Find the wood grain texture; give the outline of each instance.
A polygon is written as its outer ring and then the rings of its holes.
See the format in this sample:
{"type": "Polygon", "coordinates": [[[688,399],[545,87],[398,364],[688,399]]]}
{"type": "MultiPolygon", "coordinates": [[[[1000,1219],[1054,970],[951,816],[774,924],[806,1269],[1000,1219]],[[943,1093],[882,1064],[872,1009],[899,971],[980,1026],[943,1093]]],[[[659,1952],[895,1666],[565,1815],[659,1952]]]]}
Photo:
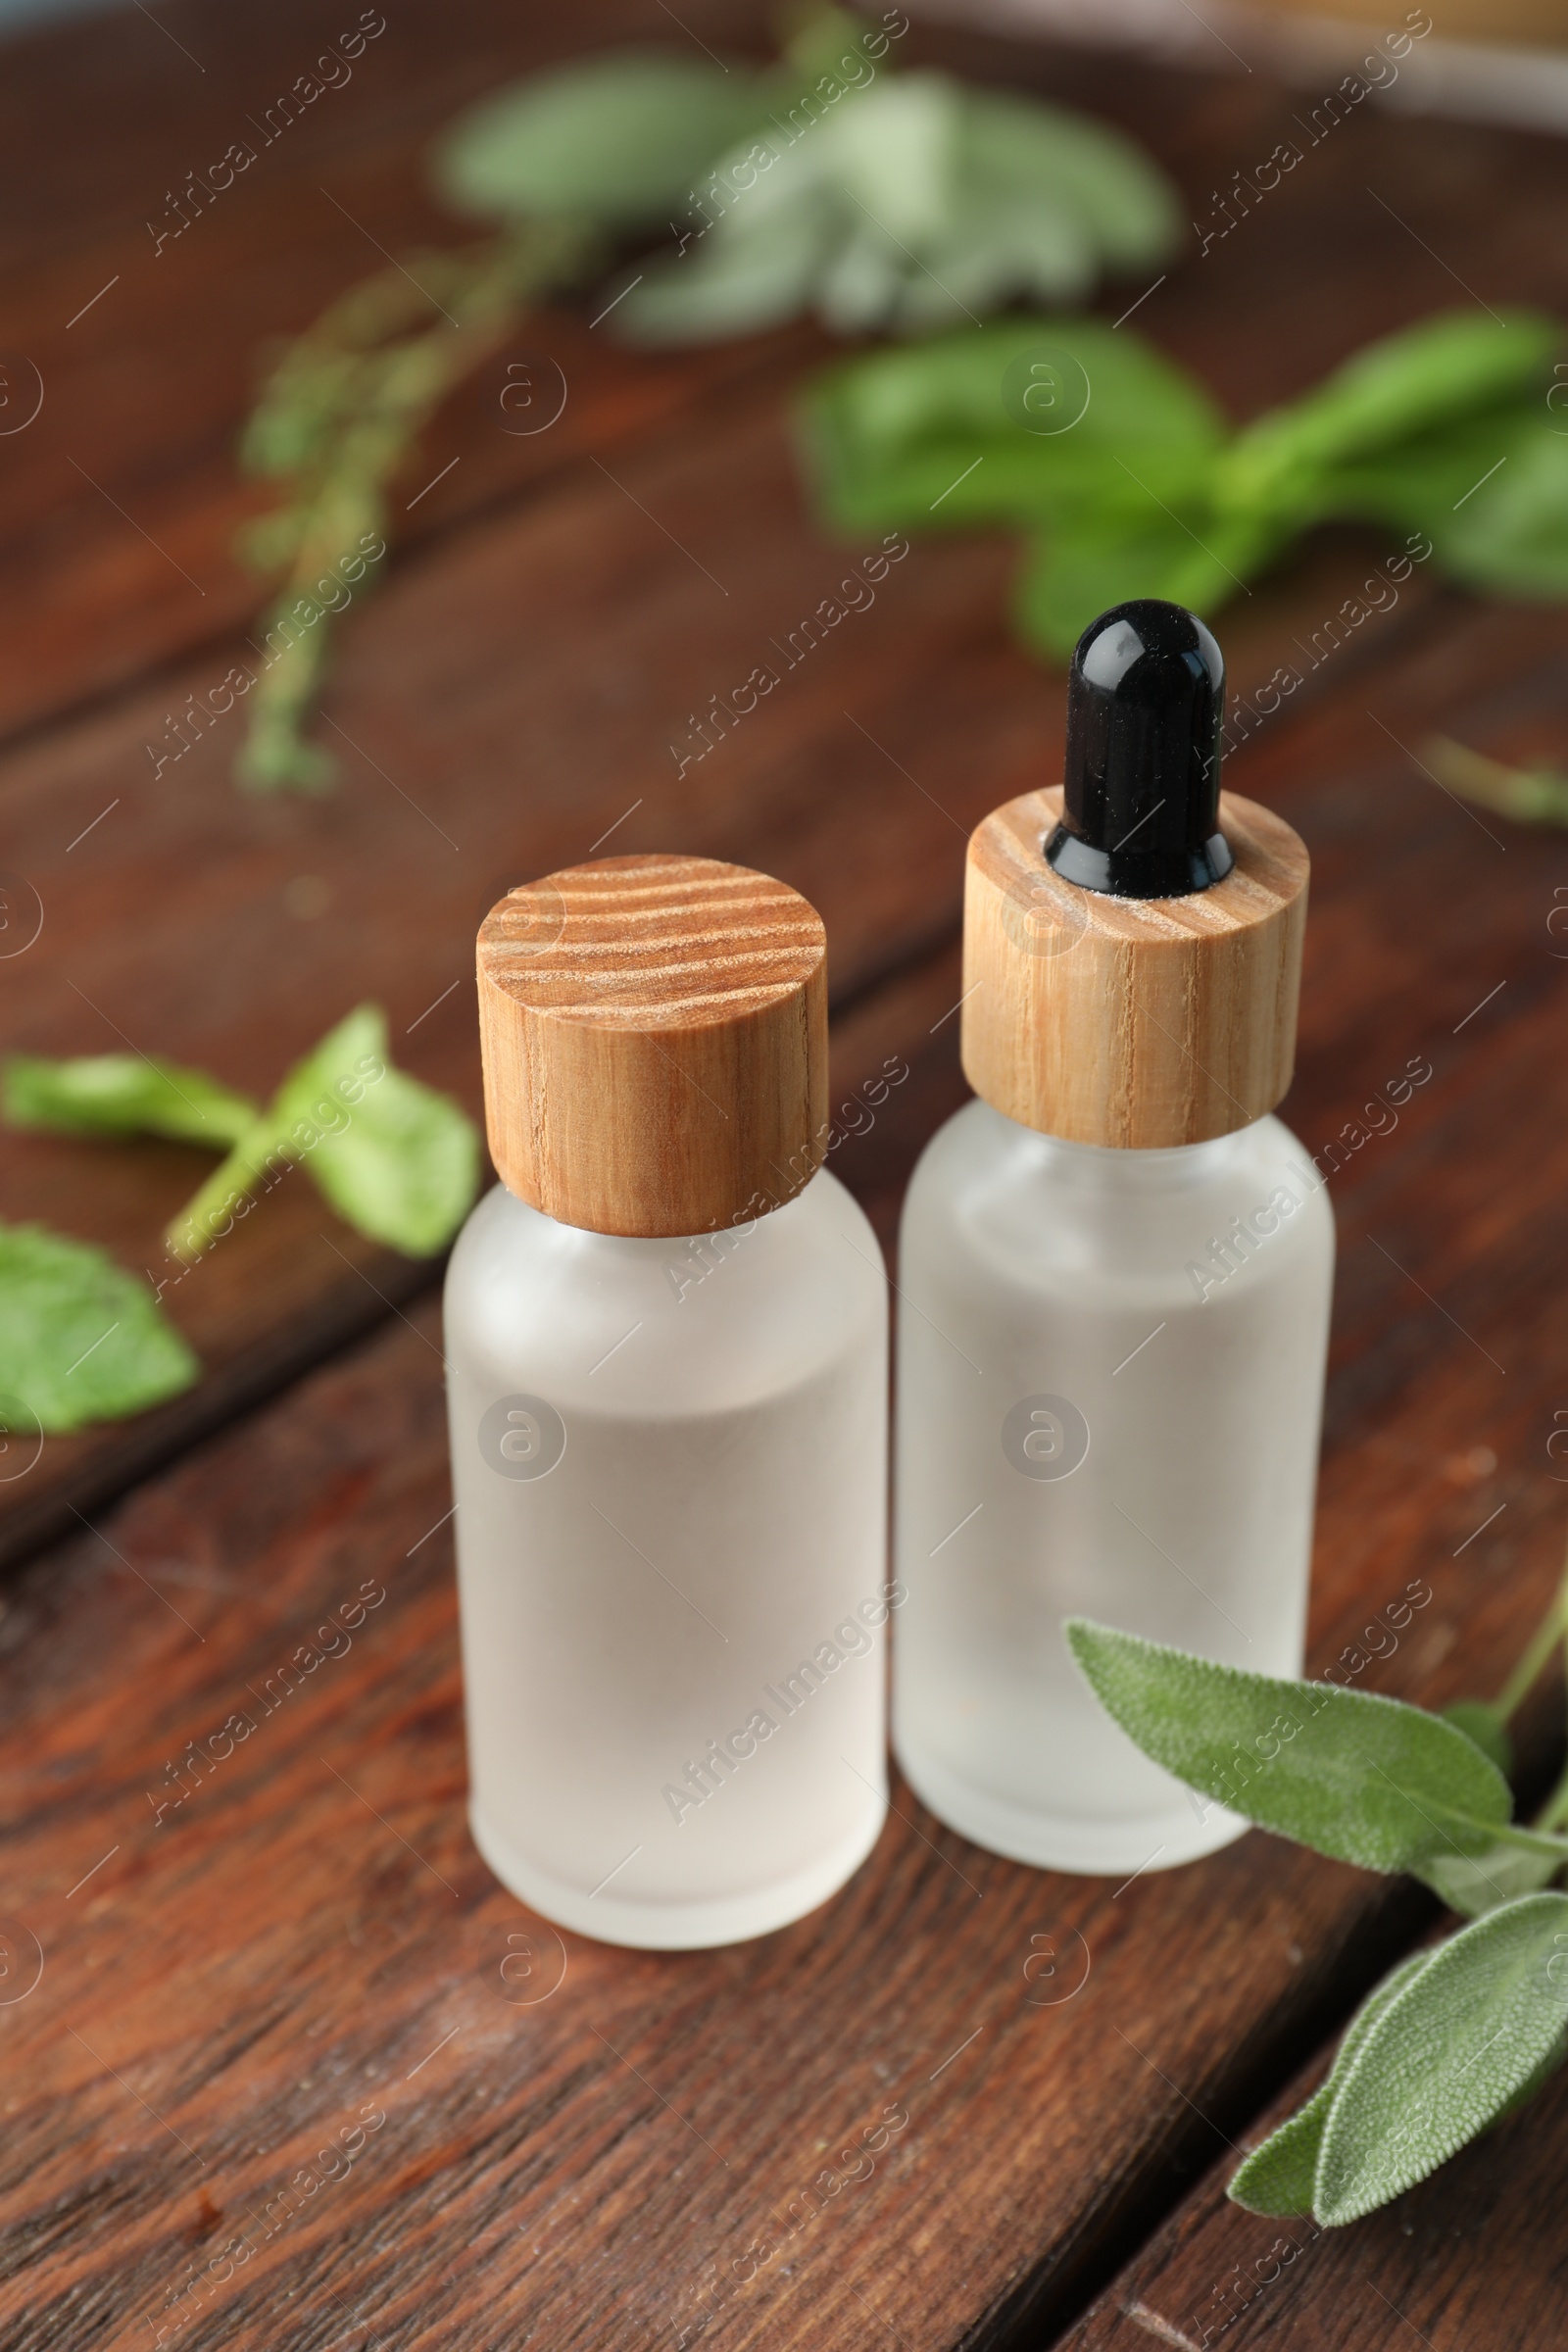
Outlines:
{"type": "MultiPolygon", "coordinates": [[[[189,1459],[26,1576],[12,1595],[0,1667],[8,1949],[45,1960],[36,1988],[0,2009],[10,2105],[0,2202],[13,2252],[0,2293],[5,2341],[22,2352],[189,2340],[316,2352],[346,2342],[461,2352],[535,2336],[569,2348],[656,2340],[862,2352],[895,2329],[912,2351],[1041,2341],[1149,2215],[1256,2109],[1258,2089],[1423,1918],[1398,1889],[1256,1837],[1196,1868],[1119,1887],[1013,1867],[947,1833],[902,1789],[877,1852],[836,1903],[778,1936],[710,1955],[631,1954],[550,1932],[500,1891],[467,1843],[437,1329],[424,1309],[189,1459]]],[[[1318,1643],[1353,1633],[1378,1583],[1338,1570],[1355,1526],[1375,1523],[1384,1577],[1423,1560],[1433,1592],[1415,1640],[1375,1673],[1439,1693],[1473,1572],[1442,1558],[1454,1489],[1412,1489],[1405,1463],[1355,1439],[1341,1446],[1323,1529],[1318,1643]]],[[[1531,1516],[1513,1585],[1516,1607],[1549,1590],[1557,1532],[1531,1516]]],[[[1429,1363],[1417,1396],[1376,1434],[1421,1426],[1446,1375],[1429,1363]]],[[[1466,1677],[1496,1669],[1496,1635],[1467,1629],[1466,1677]]]]}
{"type": "MultiPolygon", "coordinates": [[[[1555,2339],[1568,2271],[1556,2219],[1568,2150],[1568,2083],[1559,2076],[1523,2110],[1449,2160],[1441,2172],[1351,2228],[1325,2230],[1309,2218],[1267,2220],[1230,2204],[1223,2190],[1237,2158],[1229,2151],[1061,2342],[1061,2352],[1148,2352],[1155,2342],[1182,2352],[1245,2352],[1308,2342],[1333,2345],[1337,2352],[1386,2352],[1424,2340],[1438,2352],[1532,2352],[1555,2339]]],[[[1253,2146],[1317,2088],[1333,2052],[1327,2049],[1240,2136],[1240,2148],[1253,2146]]]]}
{"type": "Polygon", "coordinates": [[[734,1225],[792,1200],[823,1162],[828,1084],[826,938],[820,916],[795,890],[744,866],[667,855],[609,858],[559,871],[510,891],[480,925],[477,954],[479,1018],[490,1153],[500,1176],[520,1199],[564,1223],[592,1231],[644,1237],[699,1234],[734,1225]]]}
{"type": "MultiPolygon", "coordinates": [[[[42,1948],[42,1980],[0,2009],[8,2074],[0,2335],[27,2352],[163,2340],[298,2349],[676,2342],[703,2323],[718,2345],[1019,2349],[1054,2335],[1427,1918],[1406,1892],[1254,1838],[1194,1870],[1114,1889],[1019,1870],[964,1846],[909,1799],[842,1900],[777,1938],[690,1961],[572,1943],[553,1991],[557,1946],[490,1882],[466,1841],[437,1330],[409,1294],[429,1272],[368,1253],[293,1180],[173,1297],[211,1370],[181,1412],[70,1440],[9,1491],[19,1542],[80,1509],[93,1524],[13,1586],[0,1624],[0,1779],[8,1970],[42,1948]],[[145,1484],[111,1516],[105,1497],[394,1303],[409,1319],[145,1484]],[[1079,1936],[1091,1973],[1062,2002],[1049,1991],[1079,1936]]],[[[141,1045],[258,1091],[361,996],[386,1003],[400,1061],[479,1105],[470,943],[486,907],[517,877],[617,850],[683,850],[777,873],[825,915],[839,999],[828,1158],[890,1237],[912,1156],[958,1101],[960,843],[998,802],[1054,780],[1062,689],[1007,639],[1002,545],[923,542],[746,718],[704,752],[693,728],[858,563],[806,515],[783,415],[788,376],[822,347],[808,329],[728,354],[628,357],[576,317],[547,329],[573,390],[557,434],[504,447],[479,383],[438,421],[405,561],[345,634],[325,730],[346,770],[332,802],[262,806],[231,794],[221,726],[153,777],[165,717],[245,657],[230,448],[257,338],[292,328],[376,258],[322,184],[385,245],[434,233],[415,160],[428,126],[502,73],[597,38],[679,36],[646,5],[543,25],[482,0],[400,10],[380,51],[390,96],[367,73],[246,190],[131,276],[149,201],[330,22],[298,0],[253,19],[183,1],[25,44],[0,97],[25,200],[8,218],[15,338],[43,361],[49,441],[1,443],[4,707],[34,729],[0,768],[7,858],[44,902],[39,942],[1,967],[10,1039],[44,1053],[141,1045]]],[[[1297,826],[1315,864],[1292,1123],[1331,1176],[1342,1230],[1310,1659],[1433,1704],[1495,1683],[1557,1572],[1561,1499],[1547,1446],[1563,1404],[1563,967],[1548,921],[1568,875],[1563,840],[1478,820],[1434,789],[1406,753],[1436,724],[1504,758],[1563,760],[1560,613],[1469,605],[1423,575],[1327,656],[1316,632],[1385,553],[1379,535],[1324,534],[1218,622],[1242,699],[1290,662],[1301,683],[1232,758],[1230,779],[1297,826]],[[1384,1657],[1363,1630],[1415,1578],[1433,1594],[1384,1657]]],[[[1363,107],[1251,219],[1153,291],[1136,320],[1246,415],[1298,392],[1369,334],[1478,290],[1568,307],[1568,155],[1551,142],[1375,115],[1363,107]]],[[[1298,98],[1258,76],[1179,76],[923,27],[906,50],[1092,106],[1149,139],[1201,209],[1211,188],[1286,135],[1298,98]]],[[[180,1149],[3,1138],[0,1214],[44,1216],[139,1263],[208,1162],[180,1149]]],[[[1463,2313],[1470,2352],[1553,2340],[1561,2280],[1526,2253],[1463,2313]]],[[[1423,2224],[1410,2278],[1377,2276],[1444,2352],[1448,2254],[1423,2224]]],[[[1342,2294],[1247,2321],[1292,2343],[1362,2325],[1342,2294]]],[[[759,18],[681,0],[700,40],[760,42],[759,18]]]]}
{"type": "Polygon", "coordinates": [[[1273,1110],[1290,1087],[1294,1064],[1309,860],[1300,839],[1279,815],[1233,793],[1221,795],[1220,824],[1235,857],[1231,873],[1205,890],[1173,899],[1132,901],[1078,888],[1054,874],[1041,853],[1063,806],[1060,787],[1021,796],[990,814],[971,835],[966,867],[961,1054],[965,1073],[978,1096],[1018,1123],[1072,1142],[1120,1149],[1171,1148],[1229,1134],[1273,1110]]]}

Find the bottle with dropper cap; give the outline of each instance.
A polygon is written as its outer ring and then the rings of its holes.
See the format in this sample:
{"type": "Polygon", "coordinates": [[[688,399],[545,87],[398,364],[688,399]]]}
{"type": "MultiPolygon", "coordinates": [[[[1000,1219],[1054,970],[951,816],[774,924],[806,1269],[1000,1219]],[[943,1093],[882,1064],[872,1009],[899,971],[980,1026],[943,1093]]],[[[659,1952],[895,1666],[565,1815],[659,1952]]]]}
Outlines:
{"type": "Polygon", "coordinates": [[[502,1181],[477,1206],[456,1245],[445,1294],[445,1325],[473,1838],[511,1891],[552,1921],[604,1940],[645,1947],[710,1946],[760,1935],[802,1916],[837,1889],[872,1847],[885,1816],[886,1283],[877,1241],[855,1201],[826,1168],[826,949],[820,917],[799,894],[767,876],[707,858],[649,856],[602,858],[510,892],[478,934],[478,986],[490,1149],[502,1181]]]}
{"type": "Polygon", "coordinates": [[[962,1060],[977,1097],[934,1137],[912,1177],[902,1231],[896,1567],[906,1592],[894,1658],[895,1747],[912,1787],[940,1817],[983,1845],[1035,1865],[1120,1875],[1213,1851],[1246,1825],[1190,1793],[1136,1749],[1076,1676],[1060,1624],[1078,1614],[1269,1674],[1300,1672],[1334,1249],[1332,1212],[1308,1155],[1271,1112],[1292,1079],[1307,874],[1306,851],[1288,823],[1218,787],[1224,665],[1210,631],[1180,607],[1146,599],[1104,612],[1080,639],[1070,672],[1064,788],[1028,793],[986,817],[969,842],[965,903],[962,1060]]]}

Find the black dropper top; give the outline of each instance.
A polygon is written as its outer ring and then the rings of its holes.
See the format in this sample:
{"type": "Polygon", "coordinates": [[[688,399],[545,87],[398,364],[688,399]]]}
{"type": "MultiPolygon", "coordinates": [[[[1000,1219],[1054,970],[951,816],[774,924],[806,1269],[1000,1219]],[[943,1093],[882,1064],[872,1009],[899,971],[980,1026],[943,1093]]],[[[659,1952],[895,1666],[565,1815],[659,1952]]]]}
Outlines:
{"type": "Polygon", "coordinates": [[[1224,690],[1224,662],[1212,634],[1193,613],[1172,603],[1143,598],[1112,607],[1086,629],[1074,652],[1069,682],[1062,819],[1045,845],[1046,859],[1063,879],[1098,892],[1138,899],[1183,896],[1204,889],[1231,871],[1233,856],[1217,824],[1224,690]]]}

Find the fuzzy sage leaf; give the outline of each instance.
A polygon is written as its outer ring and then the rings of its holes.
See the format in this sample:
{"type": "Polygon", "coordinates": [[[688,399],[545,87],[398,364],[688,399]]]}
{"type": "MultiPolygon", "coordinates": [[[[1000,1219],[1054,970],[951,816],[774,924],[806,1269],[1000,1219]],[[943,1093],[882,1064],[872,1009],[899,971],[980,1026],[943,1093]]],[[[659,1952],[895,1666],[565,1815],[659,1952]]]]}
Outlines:
{"type": "Polygon", "coordinates": [[[1568,1843],[1510,1830],[1511,1792],[1497,1768],[1456,1727],[1394,1699],[1327,1684],[1274,1679],[1221,1664],[1083,1620],[1069,1620],[1065,1630],[1073,1657],[1102,1704],[1147,1754],[1196,1789],[1264,1827],[1335,1858],[1384,1873],[1417,1869],[1436,1855],[1474,1856],[1500,1838],[1568,1860],[1568,1843]]]}
{"type": "Polygon", "coordinates": [[[1228,2185],[1229,2198],[1254,2213],[1282,2217],[1311,2215],[1316,2168],[1329,2110],[1336,2092],[1375,2024],[1396,1996],[1435,1955],[1424,1949],[1401,1962],[1374,1989],[1348,2026],[1329,2077],[1312,2097],[1246,2158],[1228,2185]]]}
{"type": "Polygon", "coordinates": [[[1313,2209],[1323,2224],[1342,2226],[1380,2206],[1428,2175],[1500,2117],[1560,2054],[1568,2028],[1568,1894],[1529,1894],[1471,1924],[1435,1952],[1378,2015],[1335,2089],[1324,2127],[1313,2186],[1313,2209]]]}

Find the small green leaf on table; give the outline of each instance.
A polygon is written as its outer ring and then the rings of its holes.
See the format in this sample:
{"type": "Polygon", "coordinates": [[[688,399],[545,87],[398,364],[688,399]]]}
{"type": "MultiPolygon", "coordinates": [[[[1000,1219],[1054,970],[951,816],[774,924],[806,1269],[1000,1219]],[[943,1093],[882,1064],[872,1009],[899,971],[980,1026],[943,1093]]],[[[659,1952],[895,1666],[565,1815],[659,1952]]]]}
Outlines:
{"type": "Polygon", "coordinates": [[[86,1136],[116,1137],[150,1134],[223,1150],[237,1141],[258,1115],[259,1105],[202,1072],[136,1054],[114,1054],[57,1059],[17,1054],[6,1059],[0,1091],[5,1120],[13,1127],[86,1136]]]}
{"type": "Polygon", "coordinates": [[[475,1126],[452,1100],[395,1068],[390,1059],[385,1014],[368,1004],[348,1015],[288,1072],[271,1103],[256,1118],[169,1230],[169,1244],[180,1257],[194,1257],[219,1238],[295,1164],[305,1167],[330,1203],[361,1232],[414,1256],[431,1255],[446,1244],[471,1204],[478,1182],[479,1147],[475,1126]]]}
{"type": "Polygon", "coordinates": [[[199,1362],[183,1339],[164,1317],[146,1284],[116,1264],[103,1250],[35,1225],[0,1225],[0,1382],[6,1393],[1,1402],[7,1435],[25,1435],[14,1426],[16,1403],[47,1434],[70,1432],[89,1422],[131,1414],[187,1389],[199,1375],[199,1362]]]}

